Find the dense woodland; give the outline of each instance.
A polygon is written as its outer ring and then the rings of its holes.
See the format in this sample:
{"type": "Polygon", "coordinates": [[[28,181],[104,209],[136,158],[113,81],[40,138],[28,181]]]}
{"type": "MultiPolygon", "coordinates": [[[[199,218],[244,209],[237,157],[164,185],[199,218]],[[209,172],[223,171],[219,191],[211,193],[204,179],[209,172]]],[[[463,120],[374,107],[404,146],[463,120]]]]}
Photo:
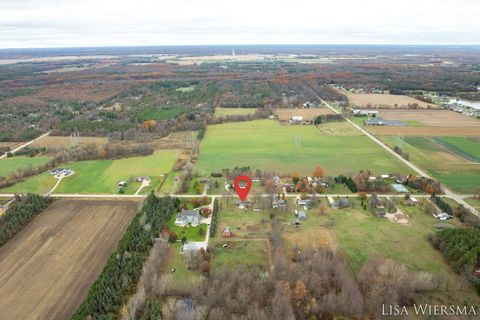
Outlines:
{"type": "MultiPolygon", "coordinates": [[[[120,56],[116,61],[84,59],[70,61],[46,61],[34,63],[23,63],[0,66],[0,141],[26,141],[49,129],[53,129],[53,134],[68,135],[76,131],[83,135],[107,136],[119,140],[131,140],[139,137],[147,130],[160,137],[177,130],[198,130],[205,123],[211,120],[213,109],[218,106],[263,108],[280,107],[297,107],[308,101],[315,101],[318,95],[327,100],[346,102],[346,97],[332,89],[328,84],[337,84],[354,88],[390,90],[394,94],[405,94],[423,90],[473,98],[478,96],[477,88],[480,84],[480,60],[475,48],[458,51],[450,48],[389,48],[385,47],[357,48],[301,47],[313,54],[334,57],[339,54],[346,56],[352,55],[351,59],[333,59],[328,63],[303,63],[269,60],[254,62],[215,62],[202,64],[182,65],[171,62],[152,62],[144,57],[120,56]],[[49,72],[77,66],[79,71],[49,72]],[[144,126],[145,121],[155,121],[155,125],[151,125],[144,126]],[[103,62],[106,66],[99,68],[93,68],[103,62]]],[[[240,51],[265,50],[261,47],[245,48],[240,51]]],[[[284,47],[289,52],[297,52],[300,48],[284,47]]],[[[213,53],[219,48],[205,48],[213,53]]],[[[158,48],[158,50],[175,50],[171,48],[158,48]]]]}

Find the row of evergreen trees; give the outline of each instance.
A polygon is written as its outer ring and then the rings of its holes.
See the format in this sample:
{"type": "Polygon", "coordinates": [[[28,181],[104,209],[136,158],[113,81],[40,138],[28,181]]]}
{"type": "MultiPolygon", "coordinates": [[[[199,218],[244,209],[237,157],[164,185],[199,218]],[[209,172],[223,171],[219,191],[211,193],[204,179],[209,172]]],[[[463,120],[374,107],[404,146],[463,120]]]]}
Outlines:
{"type": "Polygon", "coordinates": [[[431,198],[440,209],[446,213],[451,216],[453,216],[453,210],[451,206],[446,202],[445,203],[444,199],[434,194],[432,194],[431,198]]]}
{"type": "Polygon", "coordinates": [[[91,316],[95,319],[114,318],[118,317],[122,305],[126,304],[129,296],[134,293],[145,261],[153,244],[154,238],[158,236],[161,230],[167,223],[172,213],[177,211],[180,203],[178,199],[169,197],[157,198],[151,193],[145,200],[142,208],[135,216],[118,245],[117,250],[113,252],[99,277],[91,287],[87,297],[71,319],[84,319],[91,316]]]}
{"type": "Polygon", "coordinates": [[[30,194],[23,196],[17,195],[13,203],[9,207],[4,215],[0,216],[0,247],[26,226],[31,219],[48,207],[52,200],[51,198],[42,196],[35,194],[30,194]]]}
{"type": "Polygon", "coordinates": [[[218,200],[219,199],[215,199],[214,202],[213,206],[211,222],[210,227],[210,235],[211,237],[215,237],[216,233],[217,221],[219,207],[218,200]]]}

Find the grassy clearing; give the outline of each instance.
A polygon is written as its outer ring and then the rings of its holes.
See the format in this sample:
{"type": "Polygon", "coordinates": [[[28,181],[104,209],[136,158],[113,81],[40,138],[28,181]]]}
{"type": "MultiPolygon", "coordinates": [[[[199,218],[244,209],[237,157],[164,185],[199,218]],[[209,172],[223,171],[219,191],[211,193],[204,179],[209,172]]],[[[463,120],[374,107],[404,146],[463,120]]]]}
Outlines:
{"type": "Polygon", "coordinates": [[[184,93],[190,92],[194,91],[196,87],[195,85],[190,85],[192,86],[181,87],[176,89],[176,91],[178,91],[184,93]]]}
{"type": "Polygon", "coordinates": [[[199,273],[195,271],[189,270],[184,256],[180,253],[182,245],[180,242],[169,244],[169,250],[168,261],[166,269],[168,271],[175,269],[175,272],[162,276],[162,280],[165,284],[166,288],[170,290],[175,290],[181,287],[194,288],[201,281],[201,277],[199,273]]]}
{"type": "Polygon", "coordinates": [[[48,192],[52,189],[55,184],[57,180],[48,172],[45,172],[41,174],[30,178],[22,182],[16,184],[12,186],[0,190],[3,193],[36,193],[43,194],[48,192]]]}
{"type": "MultiPolygon", "coordinates": [[[[398,146],[405,152],[410,153],[410,161],[427,171],[434,177],[442,182],[449,187],[458,192],[465,193],[470,193],[478,187],[478,182],[480,178],[480,163],[475,163],[448,149],[442,144],[435,142],[439,139],[428,137],[416,137],[382,136],[381,139],[391,147],[398,146]]],[[[476,150],[474,145],[475,141],[468,139],[466,145],[473,150],[476,150]]]]}
{"type": "Polygon", "coordinates": [[[225,168],[232,168],[236,166],[250,166],[251,168],[286,173],[297,171],[309,175],[315,166],[320,165],[324,168],[327,175],[355,173],[362,169],[369,169],[378,174],[384,173],[397,172],[409,173],[410,171],[397,159],[390,155],[366,136],[325,136],[314,126],[300,126],[292,125],[284,126],[275,121],[267,120],[257,120],[248,122],[220,124],[208,127],[205,137],[201,146],[201,156],[195,167],[203,175],[225,168]]]}
{"type": "Polygon", "coordinates": [[[255,108],[232,108],[217,107],[215,110],[214,116],[218,118],[221,117],[231,116],[236,115],[244,115],[253,114],[255,113],[257,109],[255,108]]]}
{"type": "Polygon", "coordinates": [[[237,241],[230,241],[226,240],[213,242],[213,267],[216,269],[223,269],[230,270],[244,266],[252,267],[251,266],[266,268],[268,261],[267,255],[269,254],[268,249],[268,240],[237,241]],[[224,244],[228,244],[226,248],[223,247],[224,244]]]}
{"type": "Polygon", "coordinates": [[[31,157],[17,156],[19,157],[15,157],[7,158],[0,160],[0,176],[6,176],[15,172],[22,169],[26,169],[30,167],[38,167],[48,162],[52,158],[43,156],[31,157]]]}

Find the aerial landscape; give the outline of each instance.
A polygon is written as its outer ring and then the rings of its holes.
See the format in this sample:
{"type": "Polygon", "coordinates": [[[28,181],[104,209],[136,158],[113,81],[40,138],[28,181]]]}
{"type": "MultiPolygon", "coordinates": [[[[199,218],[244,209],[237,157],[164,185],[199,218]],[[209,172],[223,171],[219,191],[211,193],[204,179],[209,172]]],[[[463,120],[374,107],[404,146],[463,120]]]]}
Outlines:
{"type": "MultiPolygon", "coordinates": [[[[168,15],[182,15],[169,4],[161,14],[166,24],[178,28],[179,42],[170,42],[146,32],[156,13],[139,12],[133,5],[119,4],[118,18],[106,18],[110,23],[131,15],[142,27],[129,34],[102,24],[84,27],[99,17],[97,13],[72,25],[65,0],[57,7],[49,0],[42,5],[29,0],[27,7],[6,7],[0,35],[0,319],[442,319],[480,319],[480,38],[475,33],[459,32],[465,41],[445,31],[445,41],[425,41],[409,28],[413,41],[397,40],[394,30],[382,43],[348,37],[338,42],[312,38],[291,23],[292,34],[305,36],[308,41],[295,41],[295,36],[278,42],[276,33],[261,33],[251,41],[243,41],[227,22],[216,17],[226,31],[214,31],[200,20],[199,33],[179,27],[168,15]],[[41,14],[43,9],[58,13],[57,39],[42,28],[26,27],[25,8],[41,14]],[[151,42],[135,42],[136,37],[153,37],[151,42]]],[[[202,12],[194,1],[180,21],[219,14],[202,12]]],[[[87,4],[75,4],[76,15],[87,14],[87,4]]],[[[447,15],[450,5],[443,4],[437,13],[447,15]]],[[[244,8],[230,15],[244,18],[244,8]]],[[[287,14],[289,4],[277,14],[287,14]]],[[[470,12],[480,6],[472,1],[470,12]]]]}

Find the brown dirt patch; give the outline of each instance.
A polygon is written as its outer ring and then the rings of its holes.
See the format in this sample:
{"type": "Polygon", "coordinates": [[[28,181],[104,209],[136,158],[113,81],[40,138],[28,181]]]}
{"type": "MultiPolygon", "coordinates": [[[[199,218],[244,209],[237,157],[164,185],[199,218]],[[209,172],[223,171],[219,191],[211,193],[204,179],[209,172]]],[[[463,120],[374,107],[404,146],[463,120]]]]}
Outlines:
{"type": "Polygon", "coordinates": [[[293,245],[297,245],[301,250],[307,250],[313,248],[318,248],[320,247],[333,249],[336,247],[334,238],[328,229],[324,227],[319,227],[306,230],[301,230],[301,227],[298,232],[288,233],[284,234],[284,238],[293,245]]]}
{"type": "Polygon", "coordinates": [[[98,276],[130,222],[138,206],[138,202],[133,201],[103,200],[58,200],[36,218],[23,230],[0,249],[0,310],[2,310],[2,319],[68,319],[84,299],[92,284],[98,276]]]}
{"type": "Polygon", "coordinates": [[[334,114],[334,113],[331,109],[327,108],[315,108],[305,109],[301,108],[303,109],[277,109],[276,112],[277,115],[280,120],[285,121],[289,120],[294,116],[303,116],[305,120],[312,120],[316,117],[320,115],[334,114]]]}
{"type": "Polygon", "coordinates": [[[57,148],[69,148],[77,144],[80,145],[92,144],[99,145],[104,145],[108,143],[108,138],[104,137],[79,137],[74,139],[69,136],[47,136],[43,138],[34,142],[32,145],[36,147],[57,148]]]}
{"type": "Polygon", "coordinates": [[[456,127],[480,127],[480,121],[472,117],[470,117],[448,110],[380,110],[379,116],[385,119],[392,120],[406,121],[411,120],[420,122],[426,126],[439,127],[445,127],[449,126],[456,127]]]}
{"type": "Polygon", "coordinates": [[[370,108],[406,108],[410,105],[417,104],[419,108],[427,109],[428,108],[440,108],[436,105],[431,103],[427,103],[413,98],[408,96],[402,95],[378,94],[356,94],[352,93],[342,92],[346,95],[349,101],[351,106],[355,107],[370,108]]]}
{"type": "Polygon", "coordinates": [[[476,136],[480,136],[480,127],[447,127],[449,126],[441,127],[401,127],[371,126],[367,126],[364,128],[374,135],[387,135],[415,136],[463,136],[467,137],[476,136]]]}

